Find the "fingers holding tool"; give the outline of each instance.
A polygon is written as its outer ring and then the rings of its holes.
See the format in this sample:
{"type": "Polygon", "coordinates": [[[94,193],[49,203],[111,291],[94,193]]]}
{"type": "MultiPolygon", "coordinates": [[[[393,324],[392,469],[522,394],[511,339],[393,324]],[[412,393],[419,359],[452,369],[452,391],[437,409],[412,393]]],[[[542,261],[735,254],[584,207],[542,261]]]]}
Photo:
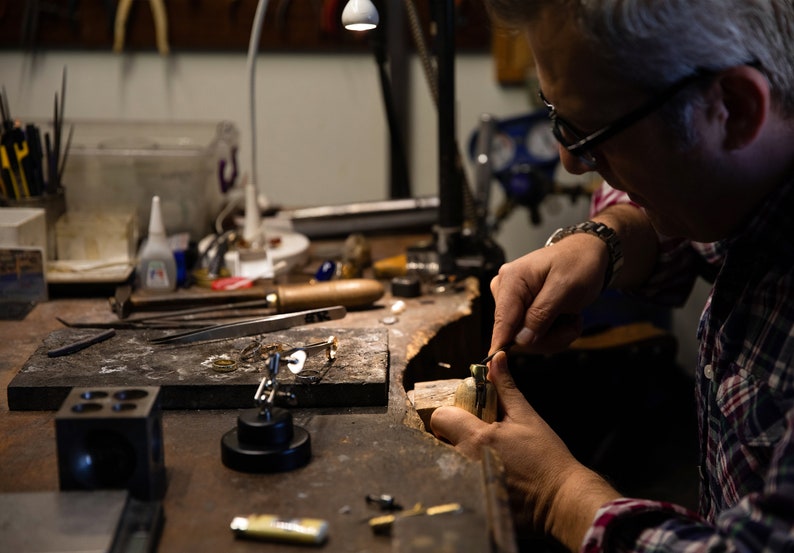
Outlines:
{"type": "Polygon", "coordinates": [[[563,442],[531,406],[517,387],[507,367],[507,355],[499,351],[490,362],[489,377],[496,389],[503,416],[500,421],[490,424],[461,409],[449,406],[436,409],[431,418],[430,425],[434,435],[449,442],[465,455],[474,459],[483,458],[485,450],[491,450],[502,460],[505,470],[505,479],[518,525],[530,529],[543,529],[551,505],[569,479],[584,474],[590,479],[589,471],[577,462],[563,442]]]}
{"type": "Polygon", "coordinates": [[[553,248],[541,248],[502,266],[490,285],[495,302],[494,323],[492,337],[492,348],[500,347],[512,340],[519,346],[535,353],[552,353],[564,350],[575,339],[581,334],[582,329],[580,312],[598,298],[600,289],[591,276],[600,270],[598,253],[592,253],[578,246],[577,237],[571,237],[567,243],[563,242],[553,248]]]}
{"type": "Polygon", "coordinates": [[[490,363],[488,374],[489,382],[494,388],[501,412],[501,423],[491,424],[480,419],[475,415],[461,408],[450,406],[440,407],[434,411],[430,423],[431,429],[436,436],[449,442],[471,457],[479,457],[481,447],[485,445],[496,446],[497,450],[509,445],[509,440],[504,440],[508,435],[516,433],[516,427],[528,424],[541,424],[545,429],[545,424],[517,387],[507,367],[507,355],[500,350],[493,357],[490,363]]]}

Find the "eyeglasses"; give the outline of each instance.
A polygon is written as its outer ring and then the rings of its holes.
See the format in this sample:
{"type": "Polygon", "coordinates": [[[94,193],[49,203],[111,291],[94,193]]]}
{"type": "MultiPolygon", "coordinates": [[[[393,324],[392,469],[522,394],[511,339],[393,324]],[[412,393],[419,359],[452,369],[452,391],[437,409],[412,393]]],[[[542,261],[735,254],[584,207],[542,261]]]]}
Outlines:
{"type": "Polygon", "coordinates": [[[598,162],[591,150],[605,141],[623,131],[660,108],[682,90],[699,79],[716,75],[714,71],[703,69],[698,69],[693,73],[680,79],[642,105],[596,131],[586,135],[560,116],[555,108],[545,97],[541,91],[537,92],[545,106],[549,111],[548,115],[552,123],[553,134],[560,144],[571,154],[590,167],[594,167],[598,162]]]}

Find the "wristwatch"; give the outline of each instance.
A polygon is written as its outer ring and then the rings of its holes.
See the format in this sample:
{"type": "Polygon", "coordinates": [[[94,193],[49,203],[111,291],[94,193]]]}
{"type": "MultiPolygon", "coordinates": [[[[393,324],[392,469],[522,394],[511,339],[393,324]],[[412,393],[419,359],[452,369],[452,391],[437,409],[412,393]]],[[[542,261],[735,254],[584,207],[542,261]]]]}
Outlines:
{"type": "Polygon", "coordinates": [[[578,224],[557,229],[548,239],[545,244],[546,247],[553,245],[568,236],[580,233],[590,234],[599,238],[607,245],[610,259],[605,276],[603,290],[612,284],[623,265],[623,254],[621,245],[617,234],[613,229],[602,223],[593,221],[587,221],[578,224]]]}

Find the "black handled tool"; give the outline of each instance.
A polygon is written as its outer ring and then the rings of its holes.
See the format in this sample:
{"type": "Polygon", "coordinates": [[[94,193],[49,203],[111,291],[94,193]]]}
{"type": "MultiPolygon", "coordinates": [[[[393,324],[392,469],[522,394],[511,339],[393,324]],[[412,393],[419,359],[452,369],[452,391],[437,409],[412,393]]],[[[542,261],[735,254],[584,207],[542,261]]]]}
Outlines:
{"type": "Polygon", "coordinates": [[[113,329],[108,329],[94,335],[60,347],[52,349],[47,352],[48,357],[57,357],[72,354],[84,349],[92,345],[103,341],[113,337],[117,332],[113,329]]]}

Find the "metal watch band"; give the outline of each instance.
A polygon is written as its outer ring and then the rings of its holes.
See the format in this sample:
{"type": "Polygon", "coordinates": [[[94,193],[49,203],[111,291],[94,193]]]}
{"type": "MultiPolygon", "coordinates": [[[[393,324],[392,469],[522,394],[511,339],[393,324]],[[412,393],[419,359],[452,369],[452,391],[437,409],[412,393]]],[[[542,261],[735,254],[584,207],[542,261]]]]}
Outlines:
{"type": "Polygon", "coordinates": [[[545,246],[548,247],[571,235],[581,233],[589,234],[597,237],[603,241],[607,246],[610,260],[606,273],[604,283],[604,290],[613,283],[623,264],[623,257],[622,248],[616,232],[613,229],[602,223],[593,221],[587,221],[578,224],[557,229],[547,240],[545,246]]]}

